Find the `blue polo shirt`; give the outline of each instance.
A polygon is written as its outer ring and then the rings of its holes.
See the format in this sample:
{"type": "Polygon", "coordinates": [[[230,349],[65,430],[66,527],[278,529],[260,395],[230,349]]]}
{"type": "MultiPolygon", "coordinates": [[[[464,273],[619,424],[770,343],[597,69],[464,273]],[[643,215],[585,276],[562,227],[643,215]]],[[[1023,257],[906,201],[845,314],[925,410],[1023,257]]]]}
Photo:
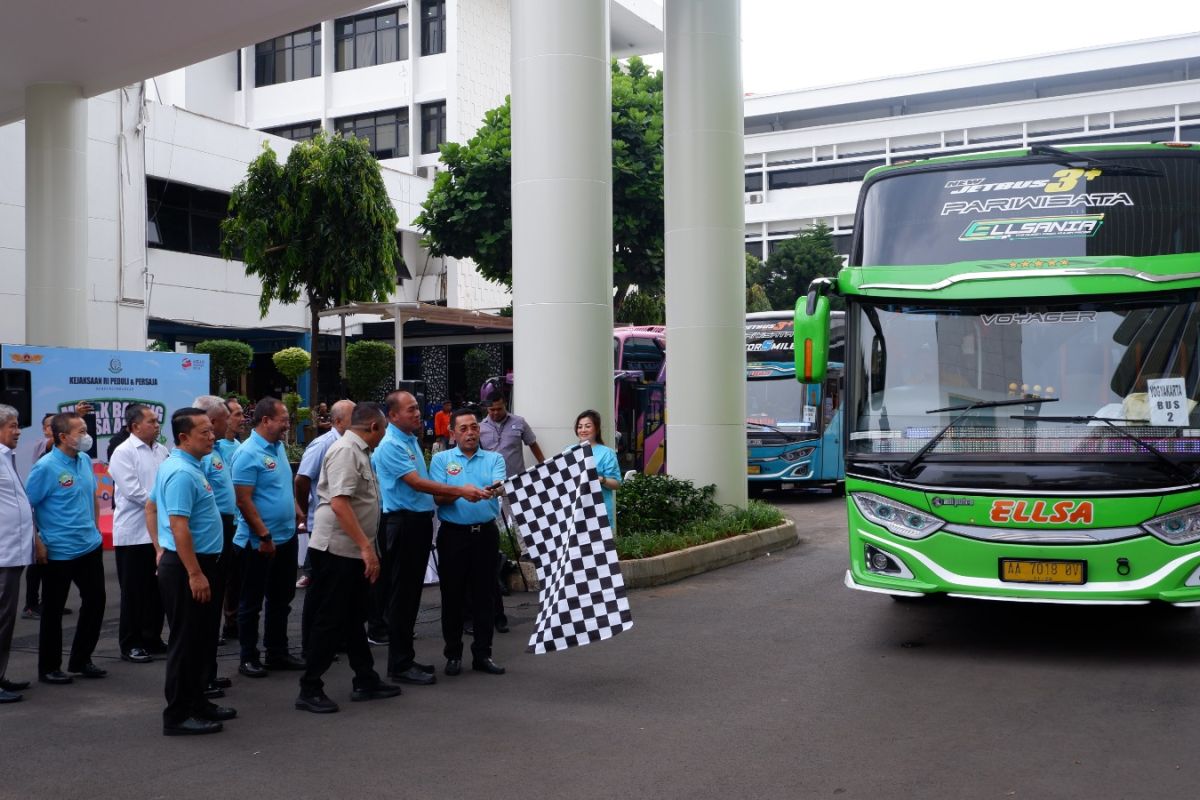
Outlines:
{"type": "Polygon", "coordinates": [[[319,503],[317,488],[324,458],[330,446],[340,438],[341,434],[334,428],[313,440],[305,449],[298,468],[297,475],[304,475],[310,479],[310,485],[308,511],[306,523],[309,534],[313,533],[316,509],[319,503]]]}
{"type": "MultiPolygon", "coordinates": [[[[276,545],[285,543],[295,536],[296,528],[294,491],[291,472],[283,441],[271,445],[258,432],[252,432],[237,450],[232,461],[232,481],[235,486],[254,486],[252,501],[276,545]]],[[[239,512],[234,543],[242,547],[252,543],[254,550],[259,546],[257,537],[252,535],[248,524],[239,512]]]]}
{"type": "Polygon", "coordinates": [[[425,462],[423,450],[416,436],[405,432],[393,424],[389,424],[384,438],[371,457],[380,484],[383,512],[388,513],[400,510],[420,512],[435,511],[435,503],[432,495],[414,489],[404,482],[403,477],[415,471],[420,478],[429,479],[430,475],[425,462]]]}
{"type": "Polygon", "coordinates": [[[201,461],[177,447],[159,468],[151,495],[157,506],[157,532],[159,544],[165,550],[178,551],[170,524],[170,516],[187,517],[195,554],[220,554],[223,548],[223,527],[213,485],[204,473],[201,461]]]}
{"type": "MultiPolygon", "coordinates": [[[[485,488],[506,478],[505,461],[498,452],[479,449],[468,459],[458,446],[450,450],[434,454],[430,467],[430,476],[432,480],[456,486],[474,485],[480,488],[485,488]]],[[[498,498],[474,502],[459,498],[453,504],[437,506],[438,517],[443,521],[463,525],[472,525],[494,521],[500,514],[498,498]]]]}
{"type": "Polygon", "coordinates": [[[226,465],[231,465],[233,460],[233,455],[242,443],[236,439],[230,440],[220,436],[214,443],[214,452],[218,453],[226,465]]]}
{"type": "Polygon", "coordinates": [[[235,515],[237,510],[235,494],[232,481],[231,470],[227,461],[217,450],[214,445],[214,450],[199,462],[204,475],[212,486],[219,514],[235,515]]]}
{"type": "Polygon", "coordinates": [[[95,515],[95,478],[91,460],[86,453],[80,453],[73,459],[68,457],[56,446],[35,463],[26,482],[26,493],[34,512],[41,538],[47,549],[49,560],[70,560],[92,552],[103,543],[95,515]]]}

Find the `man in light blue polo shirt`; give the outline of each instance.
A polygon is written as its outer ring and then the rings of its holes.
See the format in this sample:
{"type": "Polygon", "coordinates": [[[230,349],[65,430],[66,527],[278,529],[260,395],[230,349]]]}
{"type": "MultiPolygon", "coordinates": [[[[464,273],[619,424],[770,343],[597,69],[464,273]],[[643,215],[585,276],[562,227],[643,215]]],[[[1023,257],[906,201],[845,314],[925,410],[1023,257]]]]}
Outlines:
{"type": "Polygon", "coordinates": [[[491,658],[494,608],[492,594],[499,537],[495,520],[499,513],[499,501],[495,499],[506,476],[505,461],[498,452],[479,449],[480,425],[475,413],[467,408],[452,412],[450,425],[457,442],[455,448],[435,454],[430,465],[430,477],[434,481],[460,487],[469,485],[487,487],[494,498],[475,502],[451,495],[435,494],[440,522],[437,545],[442,606],[442,625],[446,676],[459,675],[461,669],[465,591],[470,590],[472,617],[475,631],[472,645],[473,669],[491,674],[503,674],[505,670],[491,658]]]}
{"type": "Polygon", "coordinates": [[[423,431],[420,405],[410,392],[394,391],[386,397],[388,425],[384,440],[371,456],[379,480],[384,514],[380,535],[383,555],[380,581],[386,584],[384,592],[389,639],[388,676],[402,683],[425,686],[435,683],[432,666],[416,663],[412,637],[419,612],[424,578],[433,540],[434,493],[443,493],[470,502],[491,498],[491,492],[473,485],[451,485],[431,481],[418,435],[423,431]]]}
{"type": "Polygon", "coordinates": [[[226,720],[236,717],[236,709],[219,707],[204,698],[211,661],[215,658],[220,605],[212,590],[219,573],[219,561],[224,545],[223,527],[212,484],[205,475],[201,460],[212,452],[215,433],[207,412],[195,407],[176,410],[171,419],[175,448],[158,471],[151,497],[153,505],[147,509],[153,516],[159,560],[157,581],[170,628],[165,687],[167,704],[163,712],[163,734],[170,736],[218,733],[226,720]]]}
{"type": "MultiPolygon", "coordinates": [[[[241,572],[242,567],[240,553],[235,549],[230,557],[222,559],[224,589],[222,638],[237,638],[237,613],[240,602],[241,572]]],[[[232,397],[223,401],[229,414],[223,434],[214,418],[214,429],[217,433],[217,440],[214,445],[214,452],[218,454],[223,462],[227,471],[231,471],[233,456],[241,442],[238,437],[241,433],[245,422],[243,409],[237,399],[232,397]]],[[[236,528],[235,518],[228,532],[230,544],[236,528]]]]}
{"type": "Polygon", "coordinates": [[[234,454],[232,476],[239,515],[234,543],[242,550],[243,568],[238,624],[241,654],[239,672],[248,677],[259,678],[267,676],[267,669],[304,669],[304,662],[288,652],[287,623],[296,589],[297,557],[296,531],[298,512],[294,497],[292,476],[283,440],[291,424],[286,406],[278,399],[266,397],[256,403],[253,432],[234,454]],[[266,669],[259,658],[258,629],[260,614],[264,615],[263,645],[266,651],[266,669]]]}
{"type": "Polygon", "coordinates": [[[50,423],[56,446],[35,464],[26,483],[26,490],[48,557],[43,579],[44,593],[39,638],[39,681],[52,684],[69,684],[73,678],[61,671],[62,649],[61,615],[72,581],[79,588],[81,609],[68,663],[68,671],[90,678],[102,678],[108,673],[94,664],[91,659],[100,634],[106,600],[102,552],[102,538],[97,526],[99,508],[91,459],[87,454],[93,443],[82,416],[68,412],[54,415],[50,423]]]}

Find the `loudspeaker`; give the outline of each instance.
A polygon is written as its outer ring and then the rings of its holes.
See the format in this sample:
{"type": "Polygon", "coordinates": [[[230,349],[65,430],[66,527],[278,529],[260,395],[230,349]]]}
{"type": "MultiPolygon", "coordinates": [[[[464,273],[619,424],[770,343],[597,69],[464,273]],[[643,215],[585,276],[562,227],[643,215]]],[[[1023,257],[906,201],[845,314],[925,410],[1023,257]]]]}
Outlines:
{"type": "Polygon", "coordinates": [[[18,413],[20,428],[27,428],[32,425],[31,412],[31,374],[29,370],[21,369],[0,369],[0,402],[14,407],[18,413]]]}
{"type": "Polygon", "coordinates": [[[414,395],[422,412],[422,418],[425,418],[427,407],[427,389],[426,382],[422,380],[398,380],[396,386],[397,391],[406,391],[414,395]]]}

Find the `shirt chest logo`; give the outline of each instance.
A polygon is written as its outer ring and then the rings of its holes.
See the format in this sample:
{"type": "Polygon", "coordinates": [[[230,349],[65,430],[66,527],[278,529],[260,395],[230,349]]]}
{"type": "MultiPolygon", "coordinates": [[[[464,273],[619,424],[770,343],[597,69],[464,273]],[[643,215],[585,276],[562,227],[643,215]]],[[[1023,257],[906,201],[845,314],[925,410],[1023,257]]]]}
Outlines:
{"type": "Polygon", "coordinates": [[[71,488],[74,484],[74,477],[69,473],[64,472],[59,474],[57,480],[60,486],[66,488],[71,488]]]}
{"type": "Polygon", "coordinates": [[[275,458],[269,456],[265,456],[263,460],[263,464],[265,468],[270,471],[274,471],[278,465],[275,458]]]}
{"type": "Polygon", "coordinates": [[[451,476],[458,476],[463,470],[463,466],[455,462],[451,462],[451,463],[447,465],[447,474],[451,476]]]}
{"type": "Polygon", "coordinates": [[[219,456],[214,453],[212,459],[211,463],[214,469],[218,471],[222,471],[224,466],[223,462],[219,456]]]}
{"type": "Polygon", "coordinates": [[[204,482],[204,486],[206,491],[211,494],[214,491],[210,483],[206,480],[204,482]]]}

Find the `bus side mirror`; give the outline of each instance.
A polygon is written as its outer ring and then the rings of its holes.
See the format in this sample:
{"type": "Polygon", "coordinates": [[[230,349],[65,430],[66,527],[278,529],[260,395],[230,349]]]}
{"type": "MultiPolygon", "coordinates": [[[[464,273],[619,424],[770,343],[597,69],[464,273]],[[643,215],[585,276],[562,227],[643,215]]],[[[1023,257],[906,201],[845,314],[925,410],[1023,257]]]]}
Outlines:
{"type": "Polygon", "coordinates": [[[794,316],[794,353],[796,379],[802,383],[823,383],[827,372],[830,323],[830,304],[825,292],[827,286],[813,281],[807,296],[799,299],[796,304],[794,316]]]}

